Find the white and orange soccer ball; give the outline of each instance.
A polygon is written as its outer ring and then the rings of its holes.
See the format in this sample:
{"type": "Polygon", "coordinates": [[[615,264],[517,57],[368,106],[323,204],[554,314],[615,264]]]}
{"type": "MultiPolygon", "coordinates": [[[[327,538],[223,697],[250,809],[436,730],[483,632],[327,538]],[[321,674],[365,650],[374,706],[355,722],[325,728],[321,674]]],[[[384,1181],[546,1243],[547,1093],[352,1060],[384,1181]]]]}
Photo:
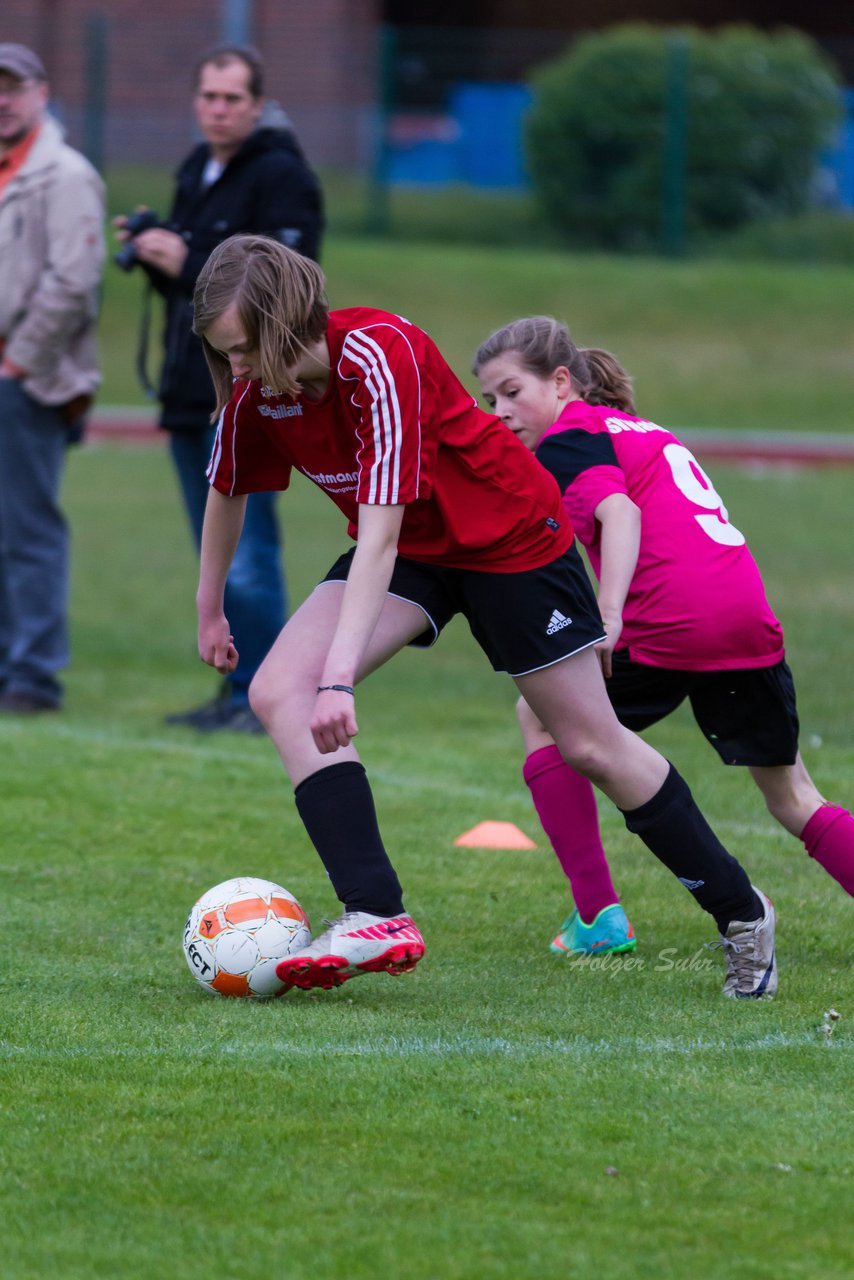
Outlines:
{"type": "Polygon", "coordinates": [[[191,973],[206,990],[218,995],[269,998],[279,996],[289,989],[276,978],[276,965],[283,959],[308,945],[311,940],[309,921],[298,901],[288,890],[269,880],[253,877],[238,877],[220,883],[201,896],[191,910],[184,929],[183,949],[191,973]]]}

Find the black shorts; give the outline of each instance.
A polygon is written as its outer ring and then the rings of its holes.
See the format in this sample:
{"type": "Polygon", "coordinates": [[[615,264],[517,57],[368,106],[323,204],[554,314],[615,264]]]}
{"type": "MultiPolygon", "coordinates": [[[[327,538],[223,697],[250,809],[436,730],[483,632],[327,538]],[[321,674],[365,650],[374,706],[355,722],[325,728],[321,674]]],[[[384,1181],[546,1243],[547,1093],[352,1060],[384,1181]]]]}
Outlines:
{"type": "MultiPolygon", "coordinates": [[[[519,676],[547,667],[604,639],[604,631],[593,591],[580,556],[574,545],[563,555],[541,568],[515,573],[491,573],[432,565],[398,556],[389,587],[389,594],[417,605],[425,614],[428,626],[411,644],[428,648],[455,614],[464,614],[474,637],[497,671],[519,676]]],[[[346,581],[355,547],[337,559],[323,581],[346,581]]]]}
{"type": "Polygon", "coordinates": [[[769,767],[794,764],[798,750],[799,726],[793,677],[785,660],[770,667],[743,670],[700,672],[659,668],[631,661],[626,649],[613,654],[613,675],[604,682],[619,722],[637,732],[665,718],[688,697],[697,724],[726,765],[769,767]]]}

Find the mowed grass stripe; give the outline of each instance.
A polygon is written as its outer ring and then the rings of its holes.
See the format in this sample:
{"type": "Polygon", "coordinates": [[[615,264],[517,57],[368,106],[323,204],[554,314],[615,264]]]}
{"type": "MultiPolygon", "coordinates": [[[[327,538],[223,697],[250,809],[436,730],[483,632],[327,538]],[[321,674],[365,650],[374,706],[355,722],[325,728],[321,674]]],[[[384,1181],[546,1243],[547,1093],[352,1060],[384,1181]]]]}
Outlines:
{"type": "MultiPolygon", "coordinates": [[[[48,741],[63,741],[96,748],[106,748],[112,753],[125,752],[133,756],[170,757],[177,763],[184,761],[190,765],[220,764],[234,770],[246,770],[254,776],[261,770],[268,772],[272,781],[283,784],[282,766],[268,740],[259,737],[255,748],[241,740],[239,751],[226,745],[227,740],[220,736],[209,738],[183,736],[144,736],[132,729],[108,728],[67,722],[51,725],[48,741]]],[[[474,798],[492,796],[494,791],[490,786],[464,781],[451,770],[441,777],[429,777],[414,770],[403,772],[378,764],[371,767],[371,776],[375,783],[412,792],[434,792],[446,797],[474,798]]],[[[7,746],[17,738],[22,742],[31,743],[33,726],[13,722],[4,726],[3,740],[7,746]]],[[[535,821],[530,821],[532,831],[536,826],[535,821]]]]}
{"type": "Polygon", "coordinates": [[[312,1044],[285,1040],[253,1039],[207,1044],[187,1042],[179,1046],[116,1046],[109,1048],[87,1045],[59,1048],[8,1043],[0,1044],[0,1058],[46,1063],[78,1059],[109,1060],[240,1059],[258,1063],[290,1059],[325,1059],[330,1056],[364,1058],[431,1058],[436,1059],[498,1057],[530,1061],[541,1058],[602,1058],[716,1055],[734,1053],[748,1054],[797,1048],[813,1049],[817,1054],[844,1052],[851,1047],[851,1040],[831,1040],[817,1028],[794,1034],[781,1031],[721,1038],[636,1037],[632,1036],[517,1039],[476,1036],[440,1038],[394,1036],[348,1042],[325,1041],[312,1044]]]}

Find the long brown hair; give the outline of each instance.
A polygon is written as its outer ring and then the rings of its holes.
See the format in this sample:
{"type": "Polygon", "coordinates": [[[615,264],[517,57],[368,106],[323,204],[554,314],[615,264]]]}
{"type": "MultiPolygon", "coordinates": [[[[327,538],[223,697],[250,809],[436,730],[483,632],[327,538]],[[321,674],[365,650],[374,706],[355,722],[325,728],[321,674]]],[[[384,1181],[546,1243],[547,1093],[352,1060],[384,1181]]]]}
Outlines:
{"type": "Polygon", "coordinates": [[[566,326],[549,316],[534,316],[516,320],[495,331],[478,347],[472,371],[476,376],[486,363],[508,352],[516,353],[523,367],[541,378],[547,378],[560,366],[569,370],[575,392],[587,403],[609,407],[631,414],[635,413],[632,379],[610,352],[597,348],[580,348],[575,345],[566,326]]]}
{"type": "Polygon", "coordinates": [[[316,263],[266,236],[236,235],[216,246],[198,277],[194,294],[194,332],[201,337],[217,398],[216,418],[230,398],[233,380],[228,359],[208,344],[205,331],[233,304],[251,348],[258,350],[261,380],[278,394],[297,395],[300,389],[287,370],[308,345],[317,342],[325,333],[328,314],[324,274],[316,263]]]}

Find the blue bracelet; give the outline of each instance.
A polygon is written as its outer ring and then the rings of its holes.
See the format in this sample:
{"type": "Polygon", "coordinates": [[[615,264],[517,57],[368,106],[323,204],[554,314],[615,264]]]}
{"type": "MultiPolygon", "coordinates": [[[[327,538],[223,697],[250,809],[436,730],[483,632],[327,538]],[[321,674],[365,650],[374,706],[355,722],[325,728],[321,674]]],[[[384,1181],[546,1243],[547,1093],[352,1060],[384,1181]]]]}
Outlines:
{"type": "Polygon", "coordinates": [[[326,686],[317,686],[317,693],[324,691],[338,691],[354,695],[354,687],[342,684],[333,684],[326,686]]]}

